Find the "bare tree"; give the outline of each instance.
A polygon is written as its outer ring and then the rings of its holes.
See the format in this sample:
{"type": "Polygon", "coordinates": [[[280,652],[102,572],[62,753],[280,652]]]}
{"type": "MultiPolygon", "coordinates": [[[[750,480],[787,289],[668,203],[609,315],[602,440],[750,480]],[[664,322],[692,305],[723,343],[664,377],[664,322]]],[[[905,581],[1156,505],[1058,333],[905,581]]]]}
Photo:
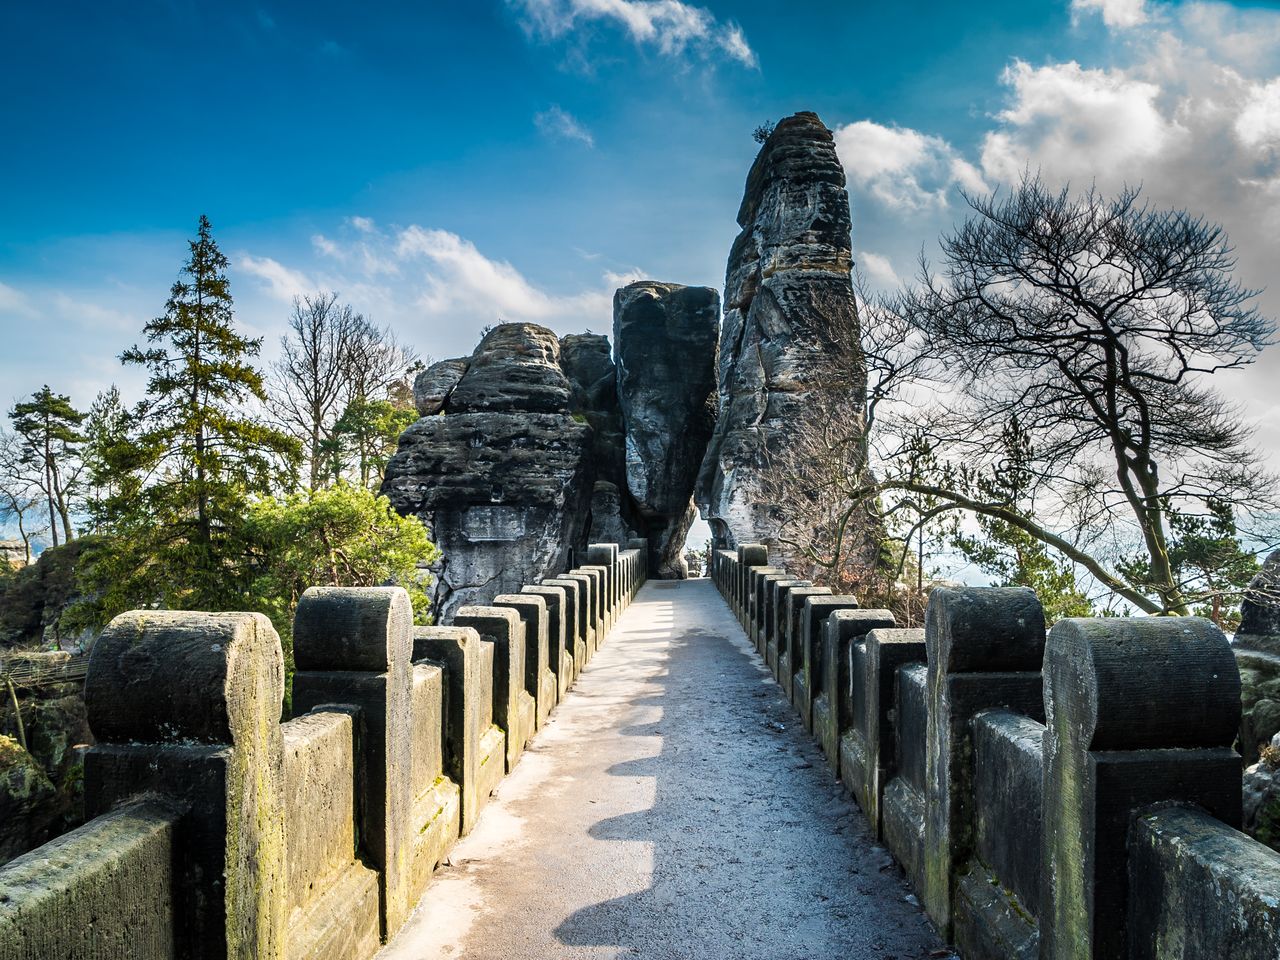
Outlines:
{"type": "Polygon", "coordinates": [[[284,427],[303,444],[307,465],[308,486],[315,490],[342,472],[343,464],[334,464],[335,454],[344,448],[338,436],[342,420],[354,406],[403,395],[405,381],[417,361],[413,351],[400,345],[391,329],[376,327],[349,305],[340,303],[337,292],[323,292],[294,299],[289,334],[282,338],[281,356],[272,366],[269,380],[274,413],[284,427]]]}
{"type": "Polygon", "coordinates": [[[19,537],[23,541],[26,563],[31,563],[33,543],[48,532],[48,527],[41,526],[38,519],[43,497],[38,481],[30,472],[30,466],[25,461],[21,438],[6,430],[0,430],[0,516],[16,526],[19,537]]]}
{"type": "MultiPolygon", "coordinates": [[[[1004,196],[968,198],[974,216],[942,241],[944,268],[940,277],[923,264],[918,284],[881,305],[933,353],[932,401],[898,402],[880,435],[871,473],[845,479],[850,502],[878,499],[891,511],[906,502],[919,524],[946,511],[963,511],[997,520],[1029,535],[1089,573],[1101,585],[1145,613],[1182,613],[1223,593],[1223,579],[1197,569],[1222,537],[1237,543],[1236,523],[1246,523],[1239,538],[1261,546],[1275,543],[1276,482],[1262,467],[1249,425],[1209,384],[1209,376],[1248,365],[1274,339],[1274,323],[1256,311],[1256,293],[1235,283],[1233,251],[1220,228],[1184,211],[1155,210],[1140,203],[1136,189],[1107,200],[1093,189],[1081,195],[1049,190],[1033,176],[1004,196]],[[991,479],[1008,470],[1002,440],[1014,422],[1028,437],[1018,500],[1035,504],[1035,515],[993,491],[1012,489],[991,479]],[[1187,530],[1202,541],[1189,545],[1187,530]]],[[[1238,565],[1238,551],[1217,551],[1238,569],[1229,588],[1238,595],[1247,565],[1238,565]]]]}
{"type": "MultiPolygon", "coordinates": [[[[848,329],[834,330],[827,370],[810,391],[801,418],[789,424],[788,443],[780,450],[770,450],[761,483],[767,500],[778,505],[779,538],[809,565],[808,573],[820,576],[835,589],[888,598],[909,559],[905,549],[912,534],[923,534],[923,528],[898,524],[897,515],[911,506],[906,501],[887,506],[866,492],[874,483],[869,467],[876,455],[875,443],[894,445],[892,456],[906,455],[906,446],[891,415],[895,405],[912,405],[916,390],[929,384],[937,371],[938,351],[900,314],[869,295],[864,278],[855,273],[854,282],[859,311],[848,329]],[[859,382],[865,370],[867,394],[855,394],[848,385],[859,382]],[[880,553],[868,554],[867,544],[881,543],[880,553]],[[888,550],[896,542],[900,548],[893,557],[888,550]]],[[[898,600],[911,606],[905,595],[898,600]]]]}
{"type": "Polygon", "coordinates": [[[339,304],[337,294],[330,292],[294,298],[289,324],[290,333],[281,339],[281,355],[271,366],[269,377],[270,396],[275,412],[285,429],[303,444],[309,472],[309,487],[313,489],[321,484],[321,461],[324,445],[332,440],[334,424],[340,415],[346,395],[349,358],[359,330],[366,322],[348,305],[339,304]]]}

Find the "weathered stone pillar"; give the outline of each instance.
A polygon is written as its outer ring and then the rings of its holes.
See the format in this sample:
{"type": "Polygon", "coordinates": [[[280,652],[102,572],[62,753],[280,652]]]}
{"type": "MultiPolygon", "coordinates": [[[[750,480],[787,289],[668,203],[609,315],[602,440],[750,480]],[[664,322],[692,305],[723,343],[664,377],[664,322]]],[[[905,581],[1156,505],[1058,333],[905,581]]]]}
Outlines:
{"type": "Polygon", "coordinates": [[[557,681],[550,668],[547,608],[543,598],[529,595],[515,594],[504,594],[494,598],[493,607],[515,609],[521,617],[524,625],[525,650],[524,673],[525,689],[535,700],[535,730],[544,726],[557,701],[557,681]]]}
{"type": "Polygon", "coordinates": [[[747,580],[747,634],[759,652],[763,653],[761,642],[764,609],[761,584],[766,576],[785,577],[790,575],[780,568],[771,566],[757,566],[749,569],[747,580]]]}
{"type": "Polygon", "coordinates": [[[773,580],[771,595],[766,607],[766,616],[769,633],[766,644],[765,660],[775,679],[781,682],[780,661],[781,653],[785,648],[787,605],[787,597],[792,590],[813,587],[812,581],[800,579],[773,580]]]}
{"type": "Polygon", "coordinates": [[[871,630],[894,627],[896,623],[892,612],[882,609],[834,610],[826,620],[823,639],[824,679],[830,677],[829,702],[816,701],[814,723],[816,736],[835,774],[840,777],[853,795],[857,796],[855,768],[859,754],[860,724],[865,715],[865,641],[871,630]]]}
{"type": "Polygon", "coordinates": [[[768,565],[768,549],[766,545],[761,543],[748,543],[738,546],[737,557],[739,563],[735,585],[735,609],[745,629],[746,625],[747,574],[750,568],[768,565]]]}
{"type": "Polygon", "coordinates": [[[462,801],[461,834],[466,835],[474,827],[480,812],[504,772],[505,733],[493,724],[493,676],[484,670],[483,642],[478,632],[472,627],[416,626],[413,631],[413,661],[431,660],[443,665],[446,675],[445,770],[460,787],[462,801]]]}
{"type": "Polygon", "coordinates": [[[106,813],[128,798],[141,793],[159,794],[185,809],[174,835],[175,936],[178,955],[205,960],[276,960],[284,955],[286,890],[281,713],[284,685],[283,657],[278,636],[265,616],[247,613],[212,614],[146,610],[116,616],[94,645],[85,686],[87,713],[97,743],[85,758],[85,806],[89,819],[106,813]]]}
{"type": "Polygon", "coordinates": [[[375,867],[381,872],[383,935],[389,938],[403,923],[413,906],[412,835],[411,824],[415,792],[412,777],[412,607],[403,588],[309,588],[301,598],[295,615],[293,707],[299,714],[326,704],[350,704],[361,709],[360,777],[363,788],[361,838],[375,867]]]}
{"type": "MultiPolygon", "coordinates": [[[[756,579],[756,596],[755,601],[756,613],[755,634],[753,638],[757,649],[763,659],[768,663],[768,644],[773,635],[773,618],[772,613],[773,587],[775,583],[794,579],[790,573],[781,571],[776,573],[762,573],[756,579]]],[[[763,570],[776,570],[779,568],[756,568],[763,570]]]]}
{"type": "Polygon", "coordinates": [[[540,586],[523,586],[520,593],[540,596],[547,602],[549,659],[551,671],[557,682],[557,700],[562,702],[574,680],[573,648],[574,644],[572,633],[574,627],[575,615],[569,594],[569,588],[548,584],[545,579],[540,586]]]}
{"type": "Polygon", "coordinates": [[[525,689],[525,653],[524,624],[518,611],[508,608],[471,606],[460,608],[453,619],[453,626],[474,628],[483,640],[493,644],[494,652],[493,694],[494,722],[504,730],[506,738],[505,756],[507,773],[513,769],[534,729],[537,703],[525,689]]]}
{"type": "Polygon", "coordinates": [[[807,731],[813,732],[812,703],[824,687],[822,643],[823,628],[828,617],[837,610],[856,610],[859,605],[855,597],[847,595],[820,595],[808,595],[802,607],[796,639],[793,667],[793,702],[807,731]]]}
{"type": "Polygon", "coordinates": [[[793,683],[795,675],[802,667],[802,655],[799,648],[801,626],[806,602],[812,597],[828,597],[833,594],[829,587],[815,586],[792,588],[786,595],[784,616],[779,619],[783,626],[778,639],[778,680],[784,694],[789,701],[795,702],[793,683]]]}
{"type": "Polygon", "coordinates": [[[880,808],[884,787],[896,772],[894,729],[896,675],[898,668],[907,664],[927,660],[924,629],[896,629],[879,627],[869,631],[861,644],[852,649],[851,678],[855,690],[860,688],[862,695],[854,697],[851,725],[843,743],[849,745],[842,755],[842,765],[845,782],[850,785],[877,838],[882,835],[880,808]]]}
{"type": "Polygon", "coordinates": [[[605,635],[607,629],[604,616],[603,579],[602,571],[596,567],[579,567],[571,571],[572,575],[584,576],[589,579],[588,590],[588,608],[594,641],[588,645],[586,659],[587,663],[604,643],[605,635]]]}
{"type": "Polygon", "coordinates": [[[926,766],[923,905],[936,925],[950,940],[952,899],[956,871],[971,858],[975,841],[974,780],[971,719],[981,710],[1001,706],[1040,720],[1043,716],[1043,685],[1041,675],[1045,638],[1045,623],[1042,608],[1033,591],[1026,588],[935,588],[930,595],[926,616],[926,642],[928,661],[928,724],[926,766]]]}
{"type": "Polygon", "coordinates": [[[609,571],[607,567],[597,564],[587,564],[577,569],[593,575],[597,578],[596,588],[599,617],[599,626],[597,632],[597,651],[603,645],[614,623],[614,612],[611,605],[611,593],[609,571]]]}
{"type": "Polygon", "coordinates": [[[571,602],[573,623],[571,629],[567,630],[566,641],[572,658],[573,678],[576,680],[586,662],[588,651],[595,643],[595,635],[592,623],[593,618],[589,609],[591,578],[584,574],[566,573],[543,581],[544,585],[562,587],[567,591],[571,602]]]}
{"type": "Polygon", "coordinates": [[[615,623],[621,611],[621,599],[620,572],[618,563],[619,551],[617,544],[609,543],[605,544],[590,544],[587,549],[587,564],[602,567],[605,572],[605,586],[610,628],[615,623]]]}
{"type": "Polygon", "coordinates": [[[1045,960],[1112,960],[1126,956],[1128,905],[1128,839],[1135,812],[1153,804],[1171,801],[1197,805],[1236,829],[1241,819],[1242,760],[1232,749],[1241,711],[1239,676],[1229,643],[1218,628],[1201,618],[1066,619],[1054,625],[1046,650],[1042,888],[1041,957],[1045,960]]]}

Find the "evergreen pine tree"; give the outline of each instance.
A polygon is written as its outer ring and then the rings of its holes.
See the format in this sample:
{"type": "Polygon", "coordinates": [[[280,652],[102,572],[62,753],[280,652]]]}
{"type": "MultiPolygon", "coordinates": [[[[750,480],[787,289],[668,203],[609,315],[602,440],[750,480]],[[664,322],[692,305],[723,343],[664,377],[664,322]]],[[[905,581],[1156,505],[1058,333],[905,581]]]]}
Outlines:
{"type": "Polygon", "coordinates": [[[259,354],[261,341],[244,337],[235,329],[226,260],[213,239],[208,219],[202,216],[180,279],[173,285],[164,315],[145,324],[146,348],[136,346],[122,353],[122,362],[148,369],[146,399],[130,414],[132,445],[111,444],[106,453],[117,479],[131,473],[133,482],[120,481],[103,505],[104,525],[112,535],[118,556],[97,558],[97,584],[103,590],[106,612],[151,604],[190,609],[224,609],[242,602],[245,576],[241,532],[250,496],[269,493],[274,473],[298,454],[296,443],[252,414],[250,406],[267,400],[262,378],[250,361],[259,354]]]}
{"type": "Polygon", "coordinates": [[[54,393],[46,384],[28,400],[16,403],[10,414],[14,429],[23,439],[22,460],[40,476],[38,483],[47,501],[51,537],[53,546],[59,545],[59,523],[64,535],[64,542],[69,542],[75,537],[71,517],[71,502],[75,491],[79,469],[78,453],[84,439],[79,429],[86,415],[73,407],[68,396],[54,393]]]}

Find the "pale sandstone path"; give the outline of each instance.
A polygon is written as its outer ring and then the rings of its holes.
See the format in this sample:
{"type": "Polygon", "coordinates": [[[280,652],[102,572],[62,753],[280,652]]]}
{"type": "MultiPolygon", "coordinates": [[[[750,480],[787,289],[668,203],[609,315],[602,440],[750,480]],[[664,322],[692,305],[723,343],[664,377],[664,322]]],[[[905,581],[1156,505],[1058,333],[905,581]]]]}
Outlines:
{"type": "Polygon", "coordinates": [[[831,779],[816,747],[755,657],[743,632],[708,580],[646,583],[565,701],[488,805],[475,832],[457,845],[407,926],[380,955],[381,960],[607,958],[898,960],[946,955],[885,850],[870,839],[861,813],[831,779]]]}

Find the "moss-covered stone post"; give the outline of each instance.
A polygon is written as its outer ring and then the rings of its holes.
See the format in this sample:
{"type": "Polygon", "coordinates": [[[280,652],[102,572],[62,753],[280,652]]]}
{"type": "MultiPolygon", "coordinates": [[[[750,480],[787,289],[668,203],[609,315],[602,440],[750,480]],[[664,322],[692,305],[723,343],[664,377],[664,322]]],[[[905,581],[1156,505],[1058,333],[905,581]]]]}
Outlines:
{"type": "Polygon", "coordinates": [[[482,808],[503,772],[503,733],[493,725],[492,674],[485,675],[481,636],[473,627],[418,626],[413,629],[413,662],[429,660],[442,664],[446,673],[445,770],[461,789],[461,831],[464,836],[474,827],[482,808]]]}
{"type": "Polygon", "coordinates": [[[1195,804],[1233,828],[1241,824],[1242,758],[1232,750],[1241,711],[1239,676],[1230,645],[1220,630],[1202,618],[1148,618],[1065,619],[1054,626],[1046,648],[1042,886],[1041,957],[1045,960],[1110,960],[1126,956],[1128,905],[1128,839],[1135,814],[1144,807],[1163,802],[1195,804]]]}
{"type": "Polygon", "coordinates": [[[350,704],[360,709],[359,771],[362,846],[381,875],[383,936],[388,939],[403,924],[413,906],[413,837],[410,825],[415,791],[412,779],[412,690],[413,612],[407,593],[401,588],[352,588],[312,587],[303,594],[295,614],[293,707],[299,714],[325,704],[350,704]]]}
{"type": "Polygon", "coordinates": [[[493,700],[494,723],[504,731],[506,736],[506,769],[509,773],[517,763],[534,728],[536,709],[535,702],[525,689],[525,655],[524,622],[515,609],[484,606],[467,606],[459,609],[453,617],[453,626],[474,628],[483,640],[494,645],[493,700]]]}
{"type": "Polygon", "coordinates": [[[163,611],[136,611],[116,616],[93,646],[85,687],[88,718],[97,743],[85,760],[85,797],[87,817],[101,816],[132,795],[159,794],[183,809],[174,837],[175,936],[178,955],[205,960],[276,960],[284,955],[286,890],[281,713],[284,686],[283,657],[278,636],[265,616],[248,613],[213,614],[163,611]]]}
{"type": "Polygon", "coordinates": [[[1042,608],[1033,590],[1025,588],[937,588],[931,593],[926,613],[926,635],[928,698],[923,888],[922,904],[945,937],[950,938],[952,902],[956,872],[970,860],[976,836],[972,731],[971,720],[981,710],[1002,706],[1038,719],[1043,718],[1043,686],[1041,674],[1045,640],[1045,622],[1042,608]]]}

